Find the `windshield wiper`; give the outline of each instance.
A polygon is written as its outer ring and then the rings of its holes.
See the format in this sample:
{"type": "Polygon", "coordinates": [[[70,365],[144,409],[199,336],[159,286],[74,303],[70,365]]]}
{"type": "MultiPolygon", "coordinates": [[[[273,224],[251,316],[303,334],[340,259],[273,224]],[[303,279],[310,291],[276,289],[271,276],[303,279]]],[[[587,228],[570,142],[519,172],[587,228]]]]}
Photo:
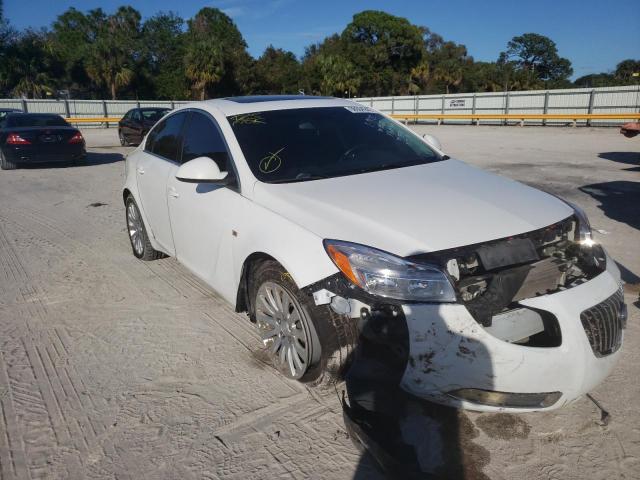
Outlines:
{"type": "Polygon", "coordinates": [[[291,183],[307,181],[311,180],[326,179],[331,177],[320,175],[300,174],[294,178],[277,179],[277,180],[268,181],[268,183],[291,183]]]}

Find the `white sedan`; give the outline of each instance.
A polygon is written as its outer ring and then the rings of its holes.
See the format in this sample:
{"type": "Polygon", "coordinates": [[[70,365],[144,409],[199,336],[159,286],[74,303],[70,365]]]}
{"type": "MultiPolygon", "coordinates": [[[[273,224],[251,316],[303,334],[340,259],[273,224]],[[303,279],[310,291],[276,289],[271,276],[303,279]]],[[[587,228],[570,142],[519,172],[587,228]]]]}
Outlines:
{"type": "Polygon", "coordinates": [[[297,96],[259,96],[230,98],[194,103],[170,112],[149,133],[140,146],[127,157],[123,196],[133,255],[146,261],[170,254],[207,283],[240,312],[247,312],[278,368],[288,377],[313,383],[341,372],[369,323],[402,332],[393,337],[393,351],[401,359],[400,386],[409,393],[444,404],[480,410],[528,411],[558,408],[588,392],[608,376],[620,354],[626,315],[617,266],[591,237],[590,225],[582,211],[558,198],[447,157],[438,146],[381,113],[345,99],[297,96]]]}

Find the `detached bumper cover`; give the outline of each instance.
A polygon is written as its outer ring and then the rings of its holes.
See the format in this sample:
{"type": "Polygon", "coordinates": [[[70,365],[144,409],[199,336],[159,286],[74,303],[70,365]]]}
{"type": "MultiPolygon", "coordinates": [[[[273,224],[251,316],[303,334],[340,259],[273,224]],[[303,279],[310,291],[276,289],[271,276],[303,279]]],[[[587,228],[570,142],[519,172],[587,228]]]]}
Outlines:
{"type": "Polygon", "coordinates": [[[464,306],[459,304],[430,304],[402,305],[409,331],[409,360],[401,382],[402,388],[412,394],[448,405],[486,411],[508,410],[513,411],[530,411],[530,408],[489,406],[465,401],[446,394],[461,389],[475,389],[500,392],[526,393],[561,392],[560,398],[551,406],[535,409],[548,410],[559,408],[588,392],[601,382],[610,373],[619,357],[620,349],[599,358],[595,355],[581,319],[583,312],[611,298],[620,288],[615,262],[610,261],[608,270],[582,285],[560,292],[520,301],[521,305],[550,312],[557,318],[562,334],[562,344],[557,347],[531,347],[505,342],[491,335],[475,320],[464,306]]]}

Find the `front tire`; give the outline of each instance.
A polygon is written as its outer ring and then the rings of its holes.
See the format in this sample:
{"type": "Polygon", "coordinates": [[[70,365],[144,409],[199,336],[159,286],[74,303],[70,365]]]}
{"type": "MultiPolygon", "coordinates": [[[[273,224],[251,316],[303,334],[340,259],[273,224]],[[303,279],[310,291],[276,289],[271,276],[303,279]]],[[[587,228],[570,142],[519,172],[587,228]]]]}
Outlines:
{"type": "Polygon", "coordinates": [[[127,142],[126,138],[122,132],[123,131],[119,131],[118,133],[121,146],[128,146],[128,142],[127,142]]]}
{"type": "Polygon", "coordinates": [[[3,170],[12,170],[17,168],[17,164],[6,159],[4,153],[0,152],[0,168],[3,170]]]}
{"type": "Polygon", "coordinates": [[[316,385],[339,382],[357,341],[358,335],[356,320],[337,315],[326,306],[316,306],[311,298],[300,291],[288,272],[277,261],[269,260],[260,263],[253,271],[249,281],[249,292],[251,304],[251,317],[255,322],[264,344],[272,362],[276,368],[289,378],[316,385]]]}
{"type": "Polygon", "coordinates": [[[134,256],[142,260],[147,261],[154,260],[162,257],[162,253],[154,249],[151,244],[141,215],[133,196],[129,195],[126,201],[126,217],[127,229],[134,256]]]}

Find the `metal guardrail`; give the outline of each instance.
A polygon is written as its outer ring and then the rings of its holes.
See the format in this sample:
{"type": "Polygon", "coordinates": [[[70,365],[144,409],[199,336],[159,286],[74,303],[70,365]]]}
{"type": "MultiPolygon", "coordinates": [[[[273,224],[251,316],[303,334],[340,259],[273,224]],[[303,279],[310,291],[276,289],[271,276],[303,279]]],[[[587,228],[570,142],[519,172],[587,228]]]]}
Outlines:
{"type": "Polygon", "coordinates": [[[70,117],[64,119],[69,123],[118,123],[122,117],[70,117]]]}
{"type": "Polygon", "coordinates": [[[456,120],[469,120],[479,125],[481,119],[490,120],[517,120],[522,127],[526,120],[565,120],[571,120],[575,128],[578,120],[628,120],[626,119],[640,120],[640,113],[602,114],[451,114],[447,114],[391,114],[391,118],[408,121],[411,120],[438,120],[438,124],[447,119],[456,120]]]}
{"type": "MultiPolygon", "coordinates": [[[[393,118],[406,121],[413,120],[437,120],[440,122],[448,119],[455,120],[469,120],[479,125],[481,119],[490,120],[514,120],[519,121],[522,126],[526,120],[571,120],[575,127],[578,120],[622,120],[629,119],[640,120],[640,113],[606,114],[456,114],[448,113],[446,114],[395,114],[389,115],[393,118]]],[[[65,119],[70,123],[80,124],[83,123],[118,123],[122,117],[71,117],[65,119]]]]}

